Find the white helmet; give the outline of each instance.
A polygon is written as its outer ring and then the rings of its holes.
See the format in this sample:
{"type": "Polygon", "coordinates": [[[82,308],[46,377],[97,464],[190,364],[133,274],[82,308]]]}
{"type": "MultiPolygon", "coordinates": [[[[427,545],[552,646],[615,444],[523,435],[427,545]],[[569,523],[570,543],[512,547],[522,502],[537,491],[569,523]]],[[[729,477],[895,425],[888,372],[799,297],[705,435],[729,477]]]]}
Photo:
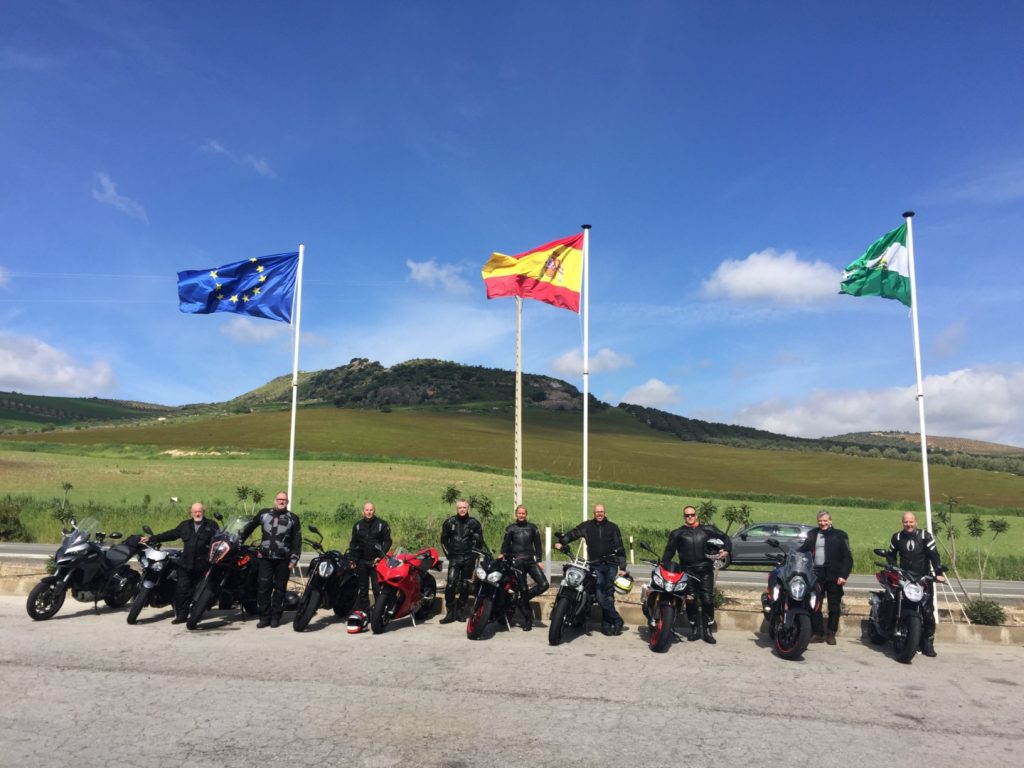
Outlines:
{"type": "Polygon", "coordinates": [[[367,630],[369,623],[369,618],[363,611],[357,610],[350,614],[347,621],[347,632],[350,634],[357,634],[367,630]]]}

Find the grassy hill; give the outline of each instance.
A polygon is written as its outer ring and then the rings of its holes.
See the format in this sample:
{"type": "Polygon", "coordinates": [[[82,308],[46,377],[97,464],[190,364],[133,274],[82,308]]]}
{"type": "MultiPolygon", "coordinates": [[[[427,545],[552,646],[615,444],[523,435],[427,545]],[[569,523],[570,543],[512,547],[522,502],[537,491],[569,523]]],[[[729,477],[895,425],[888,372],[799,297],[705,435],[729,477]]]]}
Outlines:
{"type": "Polygon", "coordinates": [[[180,410],[172,407],[132,401],[28,395],[12,392],[0,392],[0,428],[5,429],[19,428],[32,429],[80,424],[112,422],[164,416],[180,410]]]}

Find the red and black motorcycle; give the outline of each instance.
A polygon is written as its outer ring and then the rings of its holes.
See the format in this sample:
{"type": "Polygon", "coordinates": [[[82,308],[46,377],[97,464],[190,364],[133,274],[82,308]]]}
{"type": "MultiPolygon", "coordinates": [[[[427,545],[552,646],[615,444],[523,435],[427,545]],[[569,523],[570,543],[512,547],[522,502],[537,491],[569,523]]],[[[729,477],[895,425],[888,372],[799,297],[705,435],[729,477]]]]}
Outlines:
{"type": "Polygon", "coordinates": [[[436,548],[425,548],[411,554],[400,550],[382,557],[375,567],[380,588],[371,613],[370,624],[372,632],[378,634],[384,631],[392,620],[411,615],[414,623],[426,620],[431,614],[436,593],[436,582],[429,570],[441,571],[441,560],[436,548]]]}
{"type": "Polygon", "coordinates": [[[644,561],[653,566],[650,583],[641,587],[641,608],[648,621],[648,639],[650,650],[661,653],[666,651],[675,635],[674,628],[677,616],[685,609],[685,594],[690,577],[679,564],[671,561],[666,563],[661,561],[647,543],[640,541],[640,547],[654,555],[655,559],[644,561]]]}

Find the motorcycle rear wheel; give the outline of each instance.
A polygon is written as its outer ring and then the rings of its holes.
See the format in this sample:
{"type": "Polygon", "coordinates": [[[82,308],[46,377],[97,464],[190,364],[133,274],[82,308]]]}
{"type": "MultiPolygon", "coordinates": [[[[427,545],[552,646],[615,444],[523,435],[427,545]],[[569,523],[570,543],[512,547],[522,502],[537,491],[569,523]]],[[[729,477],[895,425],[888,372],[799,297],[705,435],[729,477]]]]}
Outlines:
{"type": "Polygon", "coordinates": [[[467,637],[472,640],[476,640],[480,638],[485,628],[489,622],[493,608],[493,602],[488,598],[480,598],[477,601],[473,611],[467,620],[466,627],[467,633],[467,637]]]}
{"type": "Polygon", "coordinates": [[[213,590],[204,582],[199,592],[192,602],[189,611],[186,623],[187,629],[194,630],[202,619],[209,606],[214,598],[213,590]]]}
{"type": "Polygon", "coordinates": [[[778,654],[783,658],[789,660],[796,660],[800,658],[806,649],[811,635],[811,624],[809,616],[801,614],[795,617],[793,625],[788,629],[783,625],[783,618],[781,614],[776,617],[775,638],[775,647],[778,654]]]}
{"type": "Polygon", "coordinates": [[[557,599],[550,617],[549,624],[548,640],[550,645],[557,646],[562,642],[564,629],[566,622],[566,617],[570,606],[568,599],[557,599]]]}
{"type": "Polygon", "coordinates": [[[391,587],[382,587],[372,609],[370,623],[373,634],[379,634],[386,630],[391,618],[391,616],[388,609],[394,598],[394,589],[391,587]]]}
{"type": "Polygon", "coordinates": [[[148,603],[151,588],[142,586],[133,599],[127,615],[127,622],[130,626],[135,624],[141,611],[148,603]]]}
{"type": "Polygon", "coordinates": [[[917,652],[920,643],[921,633],[921,619],[919,615],[909,614],[900,619],[904,630],[902,636],[893,637],[893,645],[897,660],[903,663],[910,663],[917,652]]]}
{"type": "Polygon", "coordinates": [[[122,607],[132,600],[139,588],[141,583],[141,577],[137,572],[130,568],[123,574],[125,582],[121,589],[110,597],[104,598],[104,601],[107,606],[115,609],[122,607]]]}
{"type": "Polygon", "coordinates": [[[66,590],[62,584],[40,582],[31,591],[27,599],[26,608],[28,615],[35,621],[51,619],[60,609],[66,596],[66,590]]]}
{"type": "Polygon", "coordinates": [[[658,617],[655,626],[650,630],[649,645],[652,651],[660,653],[667,651],[673,637],[676,614],[675,607],[668,602],[659,606],[658,617]]]}
{"type": "Polygon", "coordinates": [[[425,574],[422,578],[421,587],[421,592],[423,601],[421,605],[414,614],[414,617],[417,622],[425,621],[433,612],[436,593],[436,581],[433,576],[429,574],[425,574]]]}

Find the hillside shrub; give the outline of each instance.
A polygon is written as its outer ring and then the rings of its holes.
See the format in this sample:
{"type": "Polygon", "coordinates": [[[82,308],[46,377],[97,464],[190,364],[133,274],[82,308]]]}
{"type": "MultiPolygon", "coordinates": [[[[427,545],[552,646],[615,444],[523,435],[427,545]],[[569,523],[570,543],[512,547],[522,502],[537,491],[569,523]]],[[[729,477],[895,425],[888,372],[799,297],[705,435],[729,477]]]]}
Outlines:
{"type": "Polygon", "coordinates": [[[973,624],[996,626],[1004,624],[1006,620],[1005,612],[1001,605],[991,600],[983,599],[975,599],[966,604],[964,609],[967,616],[973,624]]]}
{"type": "Polygon", "coordinates": [[[30,538],[26,529],[21,520],[21,509],[19,503],[8,497],[0,501],[0,540],[14,542],[29,542],[30,538]]]}

